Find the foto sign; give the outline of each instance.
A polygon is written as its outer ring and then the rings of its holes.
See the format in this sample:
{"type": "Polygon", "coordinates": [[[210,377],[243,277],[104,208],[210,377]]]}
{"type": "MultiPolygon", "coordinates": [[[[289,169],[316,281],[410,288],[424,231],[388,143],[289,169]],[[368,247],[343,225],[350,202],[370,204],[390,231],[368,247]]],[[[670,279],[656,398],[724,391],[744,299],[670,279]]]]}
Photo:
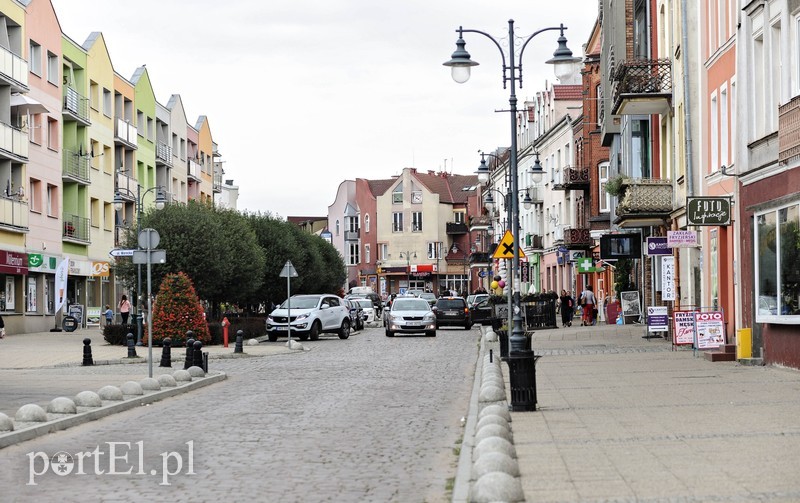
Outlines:
{"type": "Polygon", "coordinates": [[[728,197],[687,197],[687,224],[697,226],[726,226],[730,225],[731,219],[731,199],[728,197]]]}

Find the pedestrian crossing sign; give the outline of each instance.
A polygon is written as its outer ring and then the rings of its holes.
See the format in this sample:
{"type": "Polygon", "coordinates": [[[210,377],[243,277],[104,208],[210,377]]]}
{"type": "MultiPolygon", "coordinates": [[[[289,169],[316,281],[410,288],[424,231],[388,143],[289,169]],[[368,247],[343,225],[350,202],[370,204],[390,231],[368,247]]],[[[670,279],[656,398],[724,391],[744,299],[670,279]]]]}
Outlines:
{"type": "MultiPolygon", "coordinates": [[[[493,255],[494,259],[514,259],[514,241],[513,236],[510,230],[507,229],[501,241],[498,245],[493,255]]],[[[526,257],[522,249],[518,247],[518,257],[522,259],[526,257]]]]}

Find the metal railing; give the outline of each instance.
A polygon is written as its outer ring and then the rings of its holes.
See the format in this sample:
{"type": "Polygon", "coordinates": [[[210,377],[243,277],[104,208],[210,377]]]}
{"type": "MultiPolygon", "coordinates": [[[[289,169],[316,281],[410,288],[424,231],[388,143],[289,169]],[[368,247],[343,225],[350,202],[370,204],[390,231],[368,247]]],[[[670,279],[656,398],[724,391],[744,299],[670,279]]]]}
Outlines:
{"type": "Polygon", "coordinates": [[[65,215],[63,225],[63,237],[67,239],[89,243],[90,239],[90,222],[88,218],[82,217],[75,215],[65,215]]]}
{"type": "Polygon", "coordinates": [[[90,183],[90,178],[89,169],[90,165],[88,157],[66,149],[63,153],[63,175],[81,182],[90,183]]]}
{"type": "Polygon", "coordinates": [[[73,116],[85,122],[89,122],[89,103],[88,98],[84,97],[73,88],[71,87],[66,87],[63,99],[64,105],[64,110],[73,116]]]}

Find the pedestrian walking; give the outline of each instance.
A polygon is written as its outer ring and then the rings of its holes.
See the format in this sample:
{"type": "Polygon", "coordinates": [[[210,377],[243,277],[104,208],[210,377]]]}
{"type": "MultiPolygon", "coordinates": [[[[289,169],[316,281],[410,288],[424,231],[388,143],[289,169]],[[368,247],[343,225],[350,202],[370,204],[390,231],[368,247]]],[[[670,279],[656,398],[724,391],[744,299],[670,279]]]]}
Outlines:
{"type": "Polygon", "coordinates": [[[574,301],[572,297],[566,290],[562,289],[560,298],[560,307],[562,323],[562,327],[567,327],[571,326],[571,321],[573,316],[574,308],[574,301]]]}
{"type": "Polygon", "coordinates": [[[127,298],[127,296],[123,294],[119,303],[118,308],[122,318],[122,323],[123,325],[127,324],[131,309],[131,305],[127,298]]]}
{"type": "Polygon", "coordinates": [[[113,310],[110,307],[110,305],[106,304],[104,314],[107,326],[112,324],[113,320],[114,314],[113,310]]]}
{"type": "Polygon", "coordinates": [[[5,337],[6,333],[5,329],[4,322],[2,315],[0,315],[0,339],[6,338],[5,337]]]}
{"type": "Polygon", "coordinates": [[[594,309],[597,302],[591,285],[587,285],[585,290],[581,293],[580,298],[582,309],[582,326],[592,326],[594,319],[594,309]]]}

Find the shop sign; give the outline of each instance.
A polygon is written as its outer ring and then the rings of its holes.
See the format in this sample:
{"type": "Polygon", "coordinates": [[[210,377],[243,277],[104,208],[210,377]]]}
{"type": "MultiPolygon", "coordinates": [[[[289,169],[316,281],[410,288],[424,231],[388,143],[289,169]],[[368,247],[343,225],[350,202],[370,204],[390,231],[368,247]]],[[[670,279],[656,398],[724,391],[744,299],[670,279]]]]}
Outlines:
{"type": "Polygon", "coordinates": [[[667,231],[668,248],[685,247],[698,247],[698,237],[696,231],[686,230],[678,230],[674,231],[667,231]]]}
{"type": "Polygon", "coordinates": [[[672,255],[673,251],[668,245],[668,237],[646,237],[646,253],[648,256],[661,255],[672,255]]]}
{"type": "Polygon", "coordinates": [[[726,226],[730,225],[731,217],[731,199],[728,197],[687,197],[687,222],[689,225],[702,226],[726,226]]]}
{"type": "Polygon", "coordinates": [[[109,277],[110,271],[110,267],[109,262],[92,262],[92,277],[109,277]]]}
{"type": "Polygon", "coordinates": [[[28,270],[35,272],[42,272],[55,273],[58,263],[58,258],[54,256],[37,253],[28,253],[28,270]]]}
{"type": "Polygon", "coordinates": [[[19,275],[23,275],[28,273],[28,257],[26,253],[22,253],[0,250],[0,273],[19,275]]]}

